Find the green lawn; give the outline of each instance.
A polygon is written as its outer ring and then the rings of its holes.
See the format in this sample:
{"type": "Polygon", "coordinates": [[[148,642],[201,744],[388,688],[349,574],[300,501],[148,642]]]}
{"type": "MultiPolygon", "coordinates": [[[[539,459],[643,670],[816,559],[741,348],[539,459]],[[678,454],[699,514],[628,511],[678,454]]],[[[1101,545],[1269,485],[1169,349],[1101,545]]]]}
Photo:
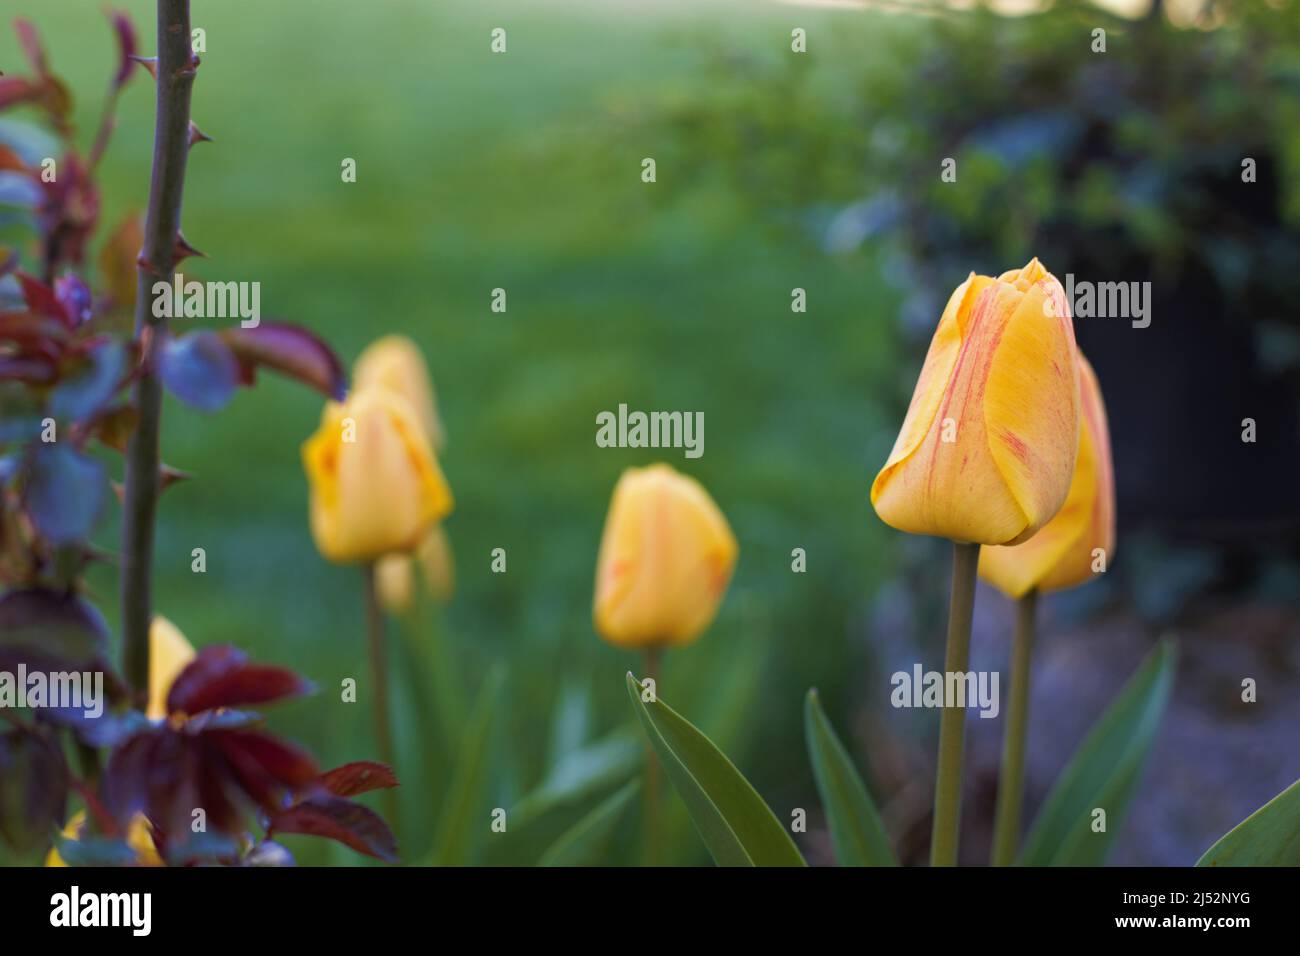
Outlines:
{"type": "MultiPolygon", "coordinates": [[[[458,592],[442,624],[459,670],[456,695],[469,700],[493,661],[510,666],[482,825],[493,806],[512,807],[562,752],[632,720],[622,677],[636,659],[600,644],[590,624],[591,576],[608,497],[619,472],[654,455],[595,446],[595,414],[618,407],[704,411],[707,453],[699,461],[663,456],[705,483],[733,524],[742,553],[721,618],[697,647],[672,656],[663,697],[714,732],[779,813],[812,797],[800,721],[803,691],[819,684],[833,716],[843,713],[866,651],[862,619],[888,556],[866,492],[896,427],[894,348],[891,320],[896,305],[870,259],[835,260],[773,233],[717,181],[676,178],[669,135],[637,120],[663,94],[706,96],[693,44],[722,42],[775,55],[787,48],[790,26],[828,23],[824,14],[759,3],[619,15],[588,4],[303,0],[199,2],[194,5],[208,42],[194,95],[194,119],[215,141],[192,152],[184,214],[186,237],[211,258],[187,264],[200,278],[261,281],[263,313],[305,323],[333,343],[347,363],[380,333],[403,331],[421,344],[434,374],[450,438],[443,464],[458,501],[448,528],[457,556],[458,592]],[[640,182],[641,157],[660,156],[657,184],[640,182]],[[509,53],[489,53],[489,30],[507,28],[509,53]],[[809,289],[809,313],[791,314],[790,289],[809,289]],[[791,548],[808,550],[808,574],[790,573],[791,548]],[[489,552],[507,548],[508,573],[490,573],[489,552]],[[358,183],[341,183],[340,161],[356,158],[358,183]],[[489,295],[507,289],[508,313],[491,313],[489,295]]],[[[299,445],[317,424],[320,396],[270,376],[211,418],[168,402],[163,457],[197,477],[164,496],[158,537],[156,604],[198,644],[232,642],[309,674],[322,693],[278,711],[273,723],[332,763],[374,754],[366,705],[339,703],[339,681],[366,673],[357,571],[325,564],[309,537],[299,445]],[[207,549],[207,574],[190,573],[191,548],[207,549]]],[[[18,0],[8,6],[42,27],[54,65],[78,91],[82,129],[92,129],[114,50],[93,4],[18,0]]],[[[427,847],[446,778],[446,755],[420,715],[434,694],[421,686],[402,717],[404,829],[409,847],[427,847]]],[[[129,89],[104,173],[107,222],[145,202],[152,127],[150,82],[140,74],[129,89]]],[[[305,840],[292,843],[304,861],[356,861],[352,853],[305,840]]],[[[151,3],[128,0],[146,52],[153,51],[151,3]]],[[[93,581],[107,613],[114,614],[116,576],[102,572],[93,581]]],[[[681,835],[679,859],[703,859],[694,835],[681,835]]],[[[0,42],[0,66],[8,72],[17,48],[10,34],[0,42]]],[[[613,857],[632,861],[631,838],[613,857]]]]}

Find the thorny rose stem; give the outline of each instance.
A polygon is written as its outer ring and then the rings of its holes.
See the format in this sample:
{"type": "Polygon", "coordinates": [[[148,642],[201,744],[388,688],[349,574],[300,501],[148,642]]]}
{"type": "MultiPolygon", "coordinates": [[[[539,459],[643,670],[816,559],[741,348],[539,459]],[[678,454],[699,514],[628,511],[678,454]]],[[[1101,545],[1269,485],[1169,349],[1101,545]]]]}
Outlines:
{"type": "MultiPolygon", "coordinates": [[[[965,709],[945,700],[941,718],[931,850],[931,866],[954,866],[957,862],[961,799],[965,709]]],[[[970,637],[976,576],[980,544],[955,543],[951,598],[944,674],[965,673],[968,669],[970,637]]]]}
{"type": "Polygon", "coordinates": [[[156,124],[149,201],[138,271],[135,328],[142,351],[134,393],[139,421],[127,447],[122,540],[121,606],[125,674],[137,705],[143,707],[147,696],[149,668],[149,631],[152,619],[151,574],[157,498],[159,491],[159,445],[161,393],[156,364],[157,349],[166,330],[165,320],[152,316],[152,286],[158,280],[172,277],[177,255],[184,180],[190,140],[190,114],[191,92],[198,62],[191,51],[190,0],[157,0],[158,53],[156,83],[156,124]]]}
{"type": "Polygon", "coordinates": [[[1017,602],[1017,616],[1013,640],[1011,674],[1011,692],[1000,771],[991,863],[996,866],[1009,866],[1013,862],[1018,844],[1023,787],[1032,649],[1034,641],[1037,590],[1031,590],[1017,602]]]}

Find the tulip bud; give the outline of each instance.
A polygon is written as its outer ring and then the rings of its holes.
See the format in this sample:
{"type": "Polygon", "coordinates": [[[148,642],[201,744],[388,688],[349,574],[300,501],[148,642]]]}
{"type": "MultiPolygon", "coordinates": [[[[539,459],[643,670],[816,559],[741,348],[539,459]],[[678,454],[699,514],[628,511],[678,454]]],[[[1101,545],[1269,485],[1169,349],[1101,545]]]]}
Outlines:
{"type": "Polygon", "coordinates": [[[641,469],[626,469],[614,491],[600,547],[595,585],[594,618],[597,631],[611,644],[634,648],[690,643],[711,623],[728,585],[737,556],[738,547],[725,518],[701,484],[661,463],[641,469]]]}
{"type": "Polygon", "coordinates": [[[1091,579],[1097,573],[1095,549],[1101,549],[1106,563],[1111,560],[1115,538],[1114,480],[1105,408],[1095,372],[1080,353],[1081,426],[1075,470],[1065,503],[1057,515],[1027,541],[1013,547],[982,548],[978,573],[1009,596],[1018,599],[1033,589],[1048,591],[1072,587],[1091,579]]]}
{"type": "Polygon", "coordinates": [[[391,613],[401,613],[410,609],[414,596],[414,570],[418,563],[422,583],[429,594],[441,604],[449,601],[454,590],[454,564],[445,530],[441,524],[437,524],[426,534],[413,554],[397,553],[384,556],[376,563],[376,587],[382,606],[391,613]]]}
{"type": "Polygon", "coordinates": [[[404,613],[411,608],[414,594],[412,559],[409,554],[397,552],[382,556],[375,564],[375,585],[379,603],[386,611],[396,614],[404,613]]]}
{"type": "Polygon", "coordinates": [[[422,355],[418,347],[409,338],[399,335],[387,335],[375,341],[362,352],[353,367],[353,387],[357,392],[375,386],[387,388],[405,398],[415,413],[434,450],[440,453],[445,446],[445,434],[438,411],[435,392],[422,355]]]}
{"type": "Polygon", "coordinates": [[[446,603],[451,599],[455,588],[455,566],[450,544],[443,527],[440,523],[433,528],[417,548],[415,557],[419,564],[424,584],[432,596],[441,603],[446,603]]]}
{"type": "Polygon", "coordinates": [[[159,615],[152,620],[149,637],[150,645],[148,700],[146,715],[151,721],[167,717],[166,700],[172,683],[196,655],[193,647],[171,621],[159,615]]]}
{"type": "Polygon", "coordinates": [[[1064,502],[1072,477],[1078,444],[1079,398],[1075,339],[1068,304],[1060,283],[1036,260],[996,278],[973,274],[953,293],[940,320],[893,451],[872,485],[871,500],[882,520],[901,531],[945,537],[961,542],[999,545],[1023,542],[1053,517],[1064,502]]]}
{"type": "Polygon", "coordinates": [[[423,431],[405,399],[388,389],[374,387],[354,392],[345,403],[327,403],[319,430],[303,445],[302,456],[311,491],[310,522],[317,547],[327,559],[340,563],[373,561],[392,551],[409,551],[416,547],[431,525],[446,516],[452,509],[452,496],[423,431]]]}

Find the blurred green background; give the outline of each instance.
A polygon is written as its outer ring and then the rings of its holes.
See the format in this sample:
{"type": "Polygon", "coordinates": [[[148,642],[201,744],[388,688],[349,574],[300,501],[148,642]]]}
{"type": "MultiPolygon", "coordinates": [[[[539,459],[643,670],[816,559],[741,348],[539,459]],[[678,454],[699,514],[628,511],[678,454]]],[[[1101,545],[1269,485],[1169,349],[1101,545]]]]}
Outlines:
{"type": "MultiPolygon", "coordinates": [[[[458,501],[447,528],[456,557],[456,598],[393,627],[404,858],[429,859],[451,794],[467,793],[452,768],[471,704],[495,664],[507,668],[465,860],[531,863],[566,824],[635,768],[640,753],[622,677],[638,660],[599,642],[589,615],[595,556],[609,495],[621,469],[662,458],[704,482],[740,540],[738,571],[717,623],[695,647],[670,653],[661,695],[718,741],[785,820],[793,807],[809,808],[813,831],[800,842],[816,863],[829,860],[803,743],[802,694],[814,685],[876,790],[905,861],[922,856],[935,714],[887,711],[888,671],[938,657],[948,566],[939,542],[905,540],[879,523],[868,502],[869,482],[890,448],[942,300],[970,269],[996,273],[1038,254],[1060,273],[1089,261],[1109,280],[1200,271],[1176,240],[1217,224],[1214,186],[1195,182],[1205,101],[1246,132],[1296,114],[1263,83],[1264,101],[1229,99],[1237,65],[1255,53],[1234,30],[1142,29],[1073,2],[1024,21],[983,14],[924,17],[749,3],[195,1],[194,18],[208,42],[193,99],[194,120],[217,141],[191,153],[183,218],[187,238],[211,257],[185,265],[199,279],[260,281],[264,315],[308,324],[349,362],[378,335],[403,331],[425,350],[450,438],[442,463],[458,501]],[[597,448],[595,415],[619,407],[704,412],[705,457],[597,448]],[[1131,95],[1134,78],[1087,72],[1091,24],[1112,27],[1117,61],[1217,81],[1204,102],[1171,79],[1164,103],[1131,95]],[[936,193],[940,157],[958,155],[964,190],[936,193]],[[1136,152],[1150,160],[1157,188],[1124,164],[1136,152]],[[493,807],[508,809],[507,837],[488,834],[493,807]],[[791,28],[808,31],[810,55],[790,55],[791,28]],[[489,52],[492,28],[507,29],[508,54],[489,52]],[[1198,74],[1183,55],[1194,45],[1212,69],[1198,74]],[[794,547],[808,552],[807,574],[790,572],[794,547]],[[642,158],[657,159],[657,183],[641,182],[642,158]],[[807,289],[808,312],[791,313],[793,288],[807,289]],[[508,572],[491,573],[490,553],[506,548],[508,572]],[[489,310],[492,289],[507,290],[508,312],[489,310]],[[340,162],[356,159],[357,183],[341,183],[340,162]],[[1050,161],[1062,149],[1099,167],[1050,161]],[[1120,146],[1097,149],[1098,123],[1120,146]],[[1209,195],[1194,217],[1179,203],[1209,195]]],[[[327,564],[311,546],[299,446],[319,420],[319,396],[269,375],[212,418],[167,401],[163,459],[195,476],[162,498],[155,605],[198,645],[228,641],[306,673],[321,693],[273,712],[272,725],[311,747],[325,766],[375,755],[367,705],[339,702],[340,681],[366,675],[359,572],[327,564]],[[192,548],[207,549],[207,574],[190,572],[192,548]]],[[[1064,599],[1048,619],[1076,641],[1060,645],[1030,777],[1029,809],[1158,630],[1186,625],[1187,601],[1208,594],[1235,615],[1295,599],[1294,523],[1241,573],[1240,537],[1203,534],[1195,499],[1156,519],[1172,458],[1131,466],[1177,414],[1129,391],[1143,373],[1094,358],[1111,403],[1121,487],[1121,553],[1134,555],[1123,583],[1064,599]],[[1071,659],[1083,640],[1102,653],[1071,659]]],[[[1261,708],[1260,723],[1223,730],[1207,720],[1167,761],[1270,739],[1291,752],[1255,779],[1215,764],[1224,798],[1207,802],[1204,781],[1177,780],[1171,809],[1148,777],[1149,814],[1131,827],[1128,862],[1191,863],[1216,836],[1295,777],[1294,740],[1280,732],[1296,711],[1261,708]],[[1172,811],[1190,820],[1171,836],[1154,832],[1172,811]]],[[[78,126],[89,136],[116,50],[97,9],[73,0],[15,0],[8,9],[41,27],[54,67],[78,94],[78,126]]],[[[152,135],[152,89],[142,73],[128,87],[103,173],[106,226],[145,205],[152,135]]],[[[1234,529],[1294,516],[1294,410],[1270,439],[1267,472],[1291,507],[1226,518],[1234,529]]],[[[1207,643],[1245,627],[1284,645],[1260,650],[1282,687],[1295,687],[1295,616],[1219,623],[1207,643]]],[[[1292,222],[1272,216],[1276,268],[1228,275],[1272,304],[1294,289],[1292,222]]],[[[987,816],[999,722],[977,721],[968,811],[987,816]]],[[[1006,602],[982,590],[975,658],[1005,660],[1006,602]]],[[[1258,333],[1292,386],[1297,363],[1294,311],[1278,310],[1258,333]]],[[[670,862],[708,860],[674,796],[670,862]]],[[[301,863],[357,863],[355,854],[322,841],[289,840],[301,863]]],[[[628,814],[605,860],[638,863],[635,813],[628,814]]],[[[1231,693],[1241,669],[1209,654],[1209,700],[1231,693]]],[[[1295,11],[1273,33],[1284,67],[1295,68],[1295,11]]],[[[1258,223],[1245,222],[1226,261],[1253,260],[1258,223]]],[[[128,0],[146,52],[153,50],[151,2],[128,0]]],[[[1277,135],[1278,178],[1294,182],[1294,134],[1277,135]]],[[[116,574],[104,569],[93,580],[102,608],[115,620],[116,574]]],[[[1091,330],[1100,354],[1130,354],[1136,340],[1091,330]]],[[[1159,353],[1176,359],[1188,341],[1164,323],[1159,353]]],[[[16,62],[17,44],[0,36],[0,66],[16,62]]],[[[1269,210],[1300,208],[1276,188],[1269,210]]],[[[1218,463],[1231,481],[1241,462],[1218,463]]]]}

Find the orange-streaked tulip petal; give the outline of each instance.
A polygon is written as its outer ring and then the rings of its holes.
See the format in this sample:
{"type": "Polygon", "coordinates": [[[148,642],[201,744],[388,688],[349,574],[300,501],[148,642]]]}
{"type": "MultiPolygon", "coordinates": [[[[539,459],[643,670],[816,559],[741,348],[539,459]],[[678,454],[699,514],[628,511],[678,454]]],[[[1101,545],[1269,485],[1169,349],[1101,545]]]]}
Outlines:
{"type": "Polygon", "coordinates": [[[1074,358],[1076,349],[1063,289],[1036,259],[999,279],[972,275],[954,292],[940,320],[894,450],[872,485],[872,502],[883,521],[900,530],[984,544],[1003,544],[1025,539],[1052,517],[1065,499],[1077,449],[1078,397],[1074,358]]]}

